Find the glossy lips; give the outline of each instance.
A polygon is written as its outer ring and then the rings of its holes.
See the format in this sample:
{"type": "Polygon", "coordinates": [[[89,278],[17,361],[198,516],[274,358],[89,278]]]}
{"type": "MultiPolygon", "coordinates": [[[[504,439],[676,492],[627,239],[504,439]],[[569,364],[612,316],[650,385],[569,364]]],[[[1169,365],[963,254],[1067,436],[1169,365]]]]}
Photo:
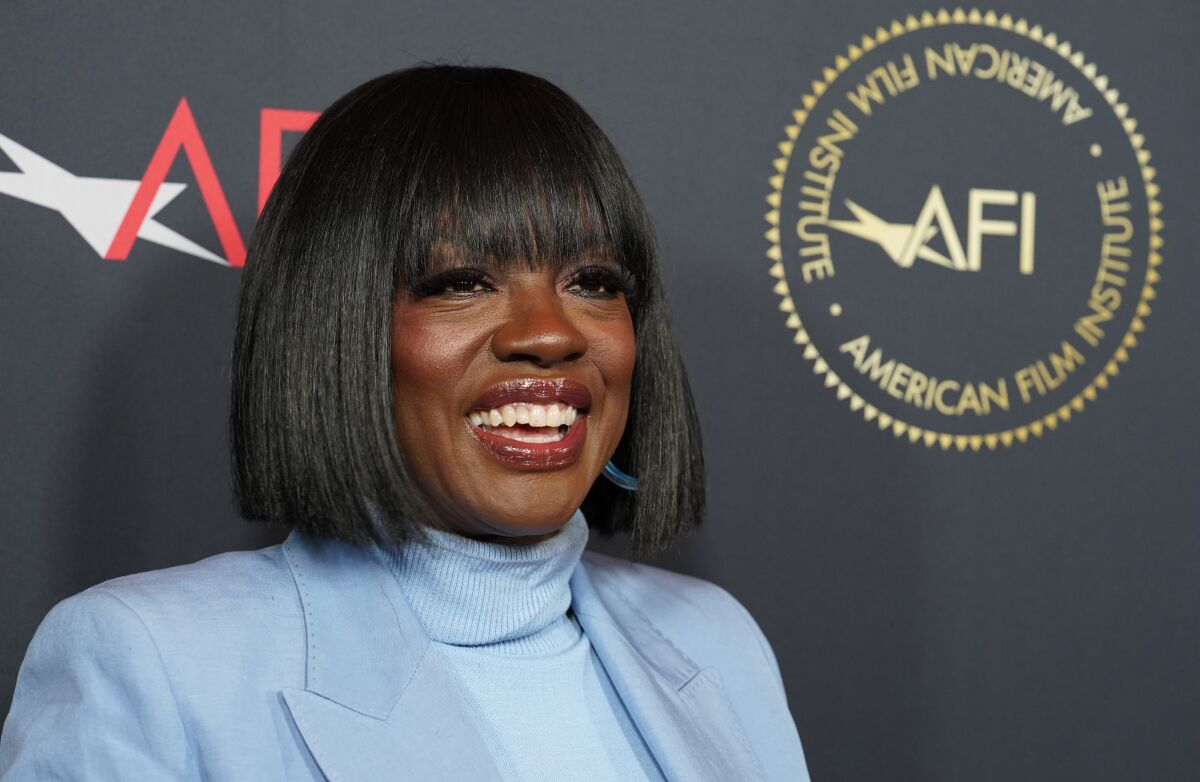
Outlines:
{"type": "MultiPolygon", "coordinates": [[[[468,413],[466,424],[473,437],[495,458],[514,467],[533,470],[553,470],[570,465],[580,457],[586,439],[587,411],[591,404],[591,395],[587,387],[577,382],[564,379],[547,380],[524,378],[500,383],[492,387],[479,398],[468,413]],[[560,424],[558,431],[565,425],[566,430],[561,439],[548,442],[532,442],[515,439],[488,430],[496,419],[487,419],[489,411],[506,410],[505,420],[496,425],[496,429],[513,420],[514,411],[519,410],[522,418],[528,419],[530,410],[535,411],[531,423],[551,432],[540,412],[551,405],[562,406],[563,418],[572,422],[560,424]],[[573,408],[568,419],[566,407],[573,408]]],[[[517,426],[529,427],[523,422],[517,426]]]]}
{"type": "Polygon", "coordinates": [[[581,410],[591,406],[591,393],[582,383],[565,379],[545,380],[533,378],[522,378],[499,383],[489,389],[473,405],[473,410],[481,410],[499,407],[505,404],[520,402],[544,404],[555,402],[562,402],[581,410]]]}

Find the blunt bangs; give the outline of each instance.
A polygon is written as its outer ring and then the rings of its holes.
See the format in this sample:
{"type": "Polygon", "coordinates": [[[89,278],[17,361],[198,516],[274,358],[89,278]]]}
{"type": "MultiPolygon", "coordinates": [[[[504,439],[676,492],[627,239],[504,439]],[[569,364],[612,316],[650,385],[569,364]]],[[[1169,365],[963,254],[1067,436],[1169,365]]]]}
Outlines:
{"type": "Polygon", "coordinates": [[[601,533],[631,532],[631,555],[640,558],[666,547],[700,523],[704,505],[703,468],[695,410],[666,312],[651,225],[633,182],[609,140],[574,100],[542,78],[506,69],[425,65],[380,76],[356,88],[331,105],[298,142],[264,208],[251,241],[242,282],[233,356],[230,429],[235,503],[243,518],[284,523],[310,532],[356,542],[397,543],[420,531],[434,509],[408,469],[395,434],[390,360],[391,314],[396,296],[421,284],[444,246],[472,261],[496,265],[561,266],[599,253],[621,264],[633,281],[629,300],[638,344],[629,421],[614,461],[641,479],[642,490],[629,495],[599,479],[583,505],[590,526],[601,533]]]}
{"type": "Polygon", "coordinates": [[[398,191],[412,184],[412,196],[399,205],[394,224],[403,228],[396,241],[399,283],[413,285],[425,275],[433,246],[447,243],[471,260],[503,265],[522,262],[530,266],[561,265],[598,250],[610,255],[639,282],[648,278],[654,254],[652,231],[635,188],[608,139],[569,97],[546,81],[503,69],[450,69],[441,80],[429,80],[423,100],[437,108],[420,117],[396,115],[393,119],[402,126],[420,122],[418,129],[392,127],[383,132],[384,137],[421,138],[415,148],[397,145],[383,152],[382,168],[396,174],[391,186],[398,191]]]}

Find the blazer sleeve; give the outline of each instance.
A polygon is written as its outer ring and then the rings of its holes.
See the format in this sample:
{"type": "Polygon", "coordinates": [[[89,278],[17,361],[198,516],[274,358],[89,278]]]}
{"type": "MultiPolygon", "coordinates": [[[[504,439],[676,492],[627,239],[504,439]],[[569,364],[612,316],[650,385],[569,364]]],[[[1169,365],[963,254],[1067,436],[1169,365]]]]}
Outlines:
{"type": "Polygon", "coordinates": [[[759,658],[752,664],[748,659],[746,663],[766,672],[772,691],[762,691],[757,704],[758,708],[743,713],[743,719],[754,726],[754,736],[763,738],[763,745],[770,748],[760,756],[771,767],[767,777],[806,782],[809,778],[804,752],[795,722],[790,710],[787,694],[777,659],[769,642],[757,622],[743,604],[721,587],[716,587],[733,607],[746,636],[755,639],[753,647],[759,658]],[[765,720],[759,719],[764,712],[777,717],[765,720]],[[775,702],[768,707],[768,699],[775,702]]]}
{"type": "Polygon", "coordinates": [[[154,639],[138,615],[116,595],[101,588],[93,588],[56,604],[38,628],[18,675],[13,702],[0,739],[0,781],[7,782],[42,780],[179,780],[199,778],[192,769],[186,730],[154,639]]]}
{"type": "Polygon", "coordinates": [[[770,672],[779,692],[786,702],[786,691],[778,661],[768,640],[757,622],[743,604],[730,594],[726,592],[746,626],[749,633],[756,641],[763,658],[766,667],[770,672]]]}

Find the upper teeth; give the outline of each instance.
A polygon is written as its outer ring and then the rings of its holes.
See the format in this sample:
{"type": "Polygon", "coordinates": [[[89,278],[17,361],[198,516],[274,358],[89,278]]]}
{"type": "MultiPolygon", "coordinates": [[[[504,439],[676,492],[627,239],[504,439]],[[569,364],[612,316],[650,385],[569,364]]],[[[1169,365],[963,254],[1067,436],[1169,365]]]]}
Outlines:
{"type": "Polygon", "coordinates": [[[557,427],[561,425],[571,426],[576,420],[579,411],[570,405],[555,403],[545,405],[520,402],[486,410],[473,410],[468,413],[469,420],[477,426],[486,425],[494,426],[524,424],[534,427],[557,427]]]}

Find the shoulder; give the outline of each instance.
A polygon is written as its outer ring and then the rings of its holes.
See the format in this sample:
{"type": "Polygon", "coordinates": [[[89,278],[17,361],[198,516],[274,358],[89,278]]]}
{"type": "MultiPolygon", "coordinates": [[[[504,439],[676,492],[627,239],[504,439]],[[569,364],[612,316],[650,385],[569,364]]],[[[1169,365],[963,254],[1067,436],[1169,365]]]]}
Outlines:
{"type": "Polygon", "coordinates": [[[712,582],[696,577],[592,551],[586,551],[582,557],[594,582],[602,589],[620,593],[637,604],[670,614],[677,612],[705,612],[717,609],[722,615],[731,609],[741,608],[740,604],[727,590],[712,582]]]}
{"type": "Polygon", "coordinates": [[[278,545],[259,550],[224,553],[189,564],[134,574],[105,581],[57,603],[42,621],[30,646],[29,656],[50,661],[60,656],[72,660],[110,660],[120,655],[136,656],[181,682],[223,679],[239,666],[230,665],[232,654],[241,657],[266,655],[281,638],[303,639],[303,615],[295,585],[278,545]]]}
{"type": "Polygon", "coordinates": [[[280,630],[262,632],[272,624],[264,617],[300,613],[288,604],[276,546],[264,550],[219,555],[188,565],[146,572],[109,580],[57,603],[39,625],[18,674],[13,699],[0,744],[0,776],[6,779],[87,778],[196,779],[190,733],[197,705],[218,698],[237,698],[238,671],[257,664],[244,660],[262,656],[280,630]]]}
{"type": "MultiPolygon", "coordinates": [[[[713,671],[770,779],[808,779],[804,756],[775,654],[762,630],[746,608],[726,589],[710,581],[593,552],[585,552],[584,561],[589,579],[601,600],[611,607],[620,602],[622,614],[635,616],[634,624],[648,624],[677,651],[696,666],[696,681],[702,672],[713,671]]],[[[631,643],[637,643],[638,634],[633,634],[631,643]]]]}
{"type": "Polygon", "coordinates": [[[726,589],[710,581],[661,568],[589,551],[584,554],[589,574],[599,590],[625,602],[639,612],[666,637],[699,664],[755,670],[770,679],[772,685],[783,690],[776,658],[762,630],[744,605],[726,589]]]}
{"type": "Polygon", "coordinates": [[[220,553],[191,563],[122,576],[100,583],[89,590],[103,591],[132,602],[149,605],[167,602],[191,600],[203,594],[206,602],[219,605],[228,601],[271,599],[279,588],[292,582],[288,567],[282,552],[282,545],[278,544],[257,550],[220,553]]]}
{"type": "Polygon", "coordinates": [[[223,553],[188,564],[133,574],[108,580],[65,600],[56,607],[55,611],[78,610],[90,605],[98,610],[117,602],[154,629],[182,628],[190,625],[209,627],[237,622],[255,624],[272,617],[297,613],[299,609],[294,583],[279,544],[258,550],[223,553]]]}

